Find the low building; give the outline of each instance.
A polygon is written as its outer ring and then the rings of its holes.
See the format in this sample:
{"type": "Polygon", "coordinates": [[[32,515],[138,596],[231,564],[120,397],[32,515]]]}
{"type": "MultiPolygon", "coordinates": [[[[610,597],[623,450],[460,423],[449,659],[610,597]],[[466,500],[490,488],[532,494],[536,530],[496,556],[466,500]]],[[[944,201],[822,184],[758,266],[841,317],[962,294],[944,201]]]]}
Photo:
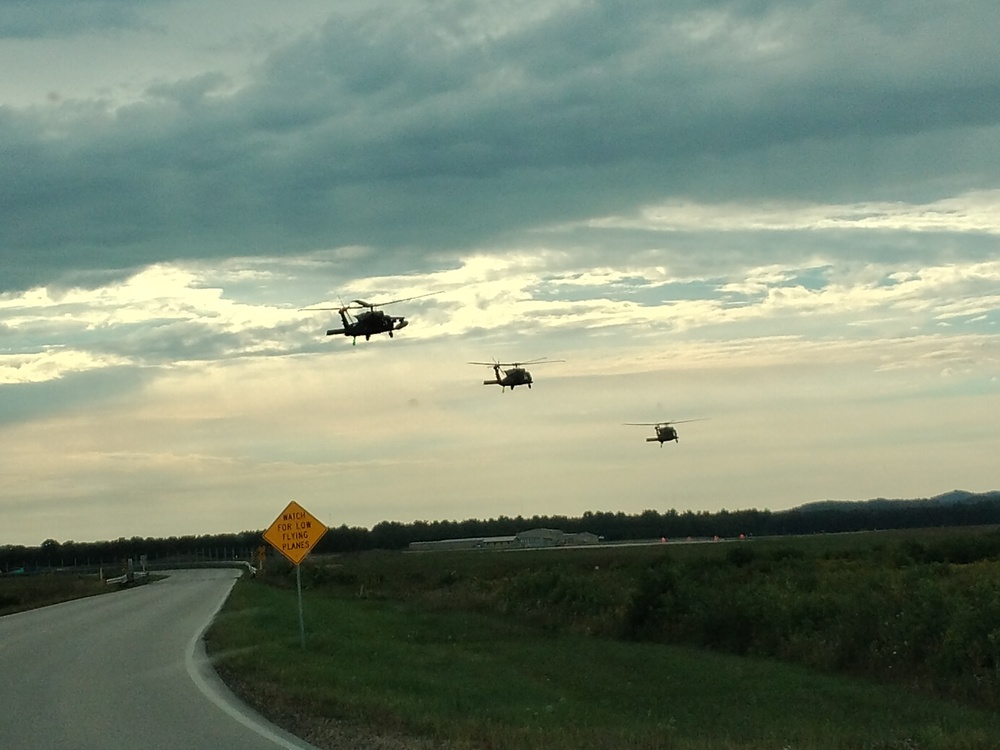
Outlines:
{"type": "Polygon", "coordinates": [[[408,548],[413,551],[448,550],[504,549],[542,548],[596,544],[600,540],[597,536],[588,532],[567,533],[557,530],[540,528],[521,532],[512,536],[480,537],[412,542],[408,548]]]}

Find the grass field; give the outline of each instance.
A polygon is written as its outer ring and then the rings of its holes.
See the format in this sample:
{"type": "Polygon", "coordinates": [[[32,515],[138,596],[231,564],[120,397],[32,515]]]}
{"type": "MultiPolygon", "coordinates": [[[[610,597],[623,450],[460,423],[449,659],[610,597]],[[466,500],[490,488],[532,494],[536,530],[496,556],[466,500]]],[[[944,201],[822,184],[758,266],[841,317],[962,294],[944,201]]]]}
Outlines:
{"type": "Polygon", "coordinates": [[[83,575],[64,573],[57,574],[21,575],[6,575],[0,578],[0,616],[107,592],[110,587],[96,575],[83,575]]]}
{"type": "MultiPolygon", "coordinates": [[[[523,748],[648,748],[724,750],[976,750],[1000,747],[997,686],[1000,673],[1000,533],[994,528],[972,528],[760,540],[748,543],[677,545],[512,552],[369,553],[309,558],[303,567],[306,649],[300,647],[293,569],[279,563],[260,579],[240,581],[208,634],[208,646],[222,675],[251,705],[319,747],[400,749],[523,748]]],[[[0,577],[0,615],[104,592],[109,588],[94,576],[62,574],[0,577]]]]}
{"type": "MultiPolygon", "coordinates": [[[[626,548],[575,552],[372,554],[322,560],[303,571],[307,648],[300,648],[295,592],[288,575],[240,582],[209,633],[208,644],[222,674],[259,710],[323,747],[348,746],[323,741],[331,724],[413,739],[413,747],[486,748],[610,748],[862,750],[983,750],[1000,747],[1000,720],[996,713],[867,679],[826,673],[772,659],[613,637],[630,599],[634,599],[637,576],[662,549],[626,548]]],[[[714,565],[727,557],[726,544],[670,551],[714,565]]],[[[858,544],[856,540],[835,540],[821,554],[835,557],[858,544]]]]}

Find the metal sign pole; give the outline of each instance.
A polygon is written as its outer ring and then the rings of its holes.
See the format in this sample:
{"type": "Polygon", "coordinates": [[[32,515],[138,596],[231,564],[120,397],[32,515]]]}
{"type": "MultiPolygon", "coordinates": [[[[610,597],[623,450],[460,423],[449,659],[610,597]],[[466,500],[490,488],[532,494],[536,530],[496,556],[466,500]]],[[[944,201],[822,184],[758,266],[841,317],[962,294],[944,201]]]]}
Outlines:
{"type": "Polygon", "coordinates": [[[300,563],[316,545],[328,529],[324,524],[310,514],[293,500],[264,533],[263,537],[294,565],[296,570],[300,639],[301,647],[305,650],[305,636],[300,563]]]}
{"type": "Polygon", "coordinates": [[[297,582],[298,604],[299,624],[300,632],[300,643],[303,650],[305,649],[305,635],[304,622],[301,577],[301,565],[296,563],[296,576],[297,582]]]}

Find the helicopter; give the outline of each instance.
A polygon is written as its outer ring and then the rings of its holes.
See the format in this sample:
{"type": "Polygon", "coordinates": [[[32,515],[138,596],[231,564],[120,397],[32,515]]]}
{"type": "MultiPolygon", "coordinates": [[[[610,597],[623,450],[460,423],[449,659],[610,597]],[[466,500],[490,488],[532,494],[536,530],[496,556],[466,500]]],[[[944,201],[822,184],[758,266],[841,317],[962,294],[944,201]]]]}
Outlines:
{"type": "Polygon", "coordinates": [[[477,362],[468,362],[474,365],[483,365],[493,367],[495,375],[494,380],[484,380],[482,384],[487,385],[500,384],[504,393],[508,386],[513,390],[517,385],[526,385],[530,389],[533,381],[530,372],[524,369],[524,365],[544,364],[564,361],[562,360],[551,360],[544,357],[521,363],[477,362]]]}
{"type": "Polygon", "coordinates": [[[664,442],[669,441],[679,442],[679,437],[676,428],[672,425],[705,420],[703,419],[694,419],[653,423],[623,423],[628,426],[653,426],[656,432],[656,437],[646,437],[646,442],[659,442],[661,448],[664,442]]]}
{"type": "Polygon", "coordinates": [[[409,322],[402,316],[392,316],[376,308],[429,296],[440,292],[432,292],[426,294],[379,303],[371,303],[360,299],[356,299],[338,308],[330,307],[314,307],[300,308],[304,310],[336,310],[341,317],[343,328],[327,329],[327,335],[343,335],[352,337],[354,345],[358,336],[363,336],[367,342],[373,334],[387,333],[392,339],[394,332],[406,327],[409,322]],[[361,310],[356,316],[351,315],[351,310],[361,310]]]}

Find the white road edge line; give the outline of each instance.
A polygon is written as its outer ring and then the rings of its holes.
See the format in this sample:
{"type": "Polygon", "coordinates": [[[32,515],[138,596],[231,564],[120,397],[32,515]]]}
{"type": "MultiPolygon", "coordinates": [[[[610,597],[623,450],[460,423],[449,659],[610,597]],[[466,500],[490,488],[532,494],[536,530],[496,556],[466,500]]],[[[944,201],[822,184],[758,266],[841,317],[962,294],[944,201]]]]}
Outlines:
{"type": "Polygon", "coordinates": [[[194,635],[188,645],[185,656],[185,665],[188,673],[192,680],[205,697],[229,716],[262,737],[271,741],[285,750],[321,750],[287,733],[266,721],[263,717],[248,714],[246,710],[234,704],[235,697],[213,671],[204,649],[202,638],[216,615],[223,605],[237,579],[234,578],[232,584],[220,600],[218,605],[202,629],[194,635]]]}

